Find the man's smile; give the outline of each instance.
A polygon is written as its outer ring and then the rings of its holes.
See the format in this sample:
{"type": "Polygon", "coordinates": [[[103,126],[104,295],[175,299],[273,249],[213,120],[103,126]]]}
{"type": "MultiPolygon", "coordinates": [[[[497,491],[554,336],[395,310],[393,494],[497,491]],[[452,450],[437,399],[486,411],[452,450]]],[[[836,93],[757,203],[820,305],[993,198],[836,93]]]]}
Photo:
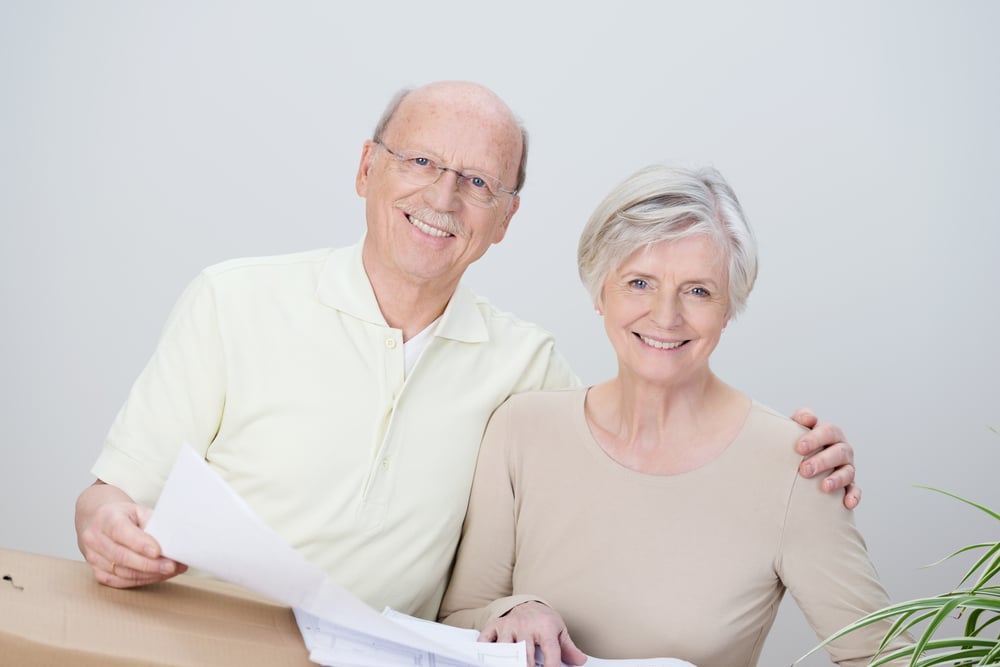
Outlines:
{"type": "Polygon", "coordinates": [[[409,214],[405,214],[410,223],[426,234],[438,237],[449,237],[454,235],[452,234],[436,228],[409,214]]]}

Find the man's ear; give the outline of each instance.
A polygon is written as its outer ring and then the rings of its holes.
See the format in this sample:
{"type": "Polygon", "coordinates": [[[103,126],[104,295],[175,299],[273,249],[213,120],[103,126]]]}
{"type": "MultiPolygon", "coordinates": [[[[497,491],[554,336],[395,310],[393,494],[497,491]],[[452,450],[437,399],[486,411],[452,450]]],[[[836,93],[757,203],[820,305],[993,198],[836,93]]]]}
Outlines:
{"type": "Polygon", "coordinates": [[[360,161],[356,177],[356,192],[363,198],[367,196],[367,188],[369,172],[374,162],[376,153],[378,146],[371,140],[366,140],[364,143],[360,161]]]}
{"type": "Polygon", "coordinates": [[[514,195],[506,213],[503,222],[499,227],[496,235],[493,241],[494,244],[499,243],[504,238],[510,223],[511,219],[518,209],[520,201],[519,195],[514,195]]]}

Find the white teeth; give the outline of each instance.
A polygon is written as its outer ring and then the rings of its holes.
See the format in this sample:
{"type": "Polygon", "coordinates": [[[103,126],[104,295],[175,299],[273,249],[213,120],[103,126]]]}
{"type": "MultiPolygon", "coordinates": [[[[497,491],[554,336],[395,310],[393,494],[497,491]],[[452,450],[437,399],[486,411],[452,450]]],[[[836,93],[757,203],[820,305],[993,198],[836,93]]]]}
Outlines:
{"type": "Polygon", "coordinates": [[[684,342],[664,342],[643,336],[640,336],[641,340],[649,346],[659,349],[675,349],[681,346],[684,342]]]}
{"type": "Polygon", "coordinates": [[[423,232],[429,235],[439,237],[443,237],[452,236],[449,233],[430,226],[413,216],[408,216],[409,221],[415,226],[423,232]]]}

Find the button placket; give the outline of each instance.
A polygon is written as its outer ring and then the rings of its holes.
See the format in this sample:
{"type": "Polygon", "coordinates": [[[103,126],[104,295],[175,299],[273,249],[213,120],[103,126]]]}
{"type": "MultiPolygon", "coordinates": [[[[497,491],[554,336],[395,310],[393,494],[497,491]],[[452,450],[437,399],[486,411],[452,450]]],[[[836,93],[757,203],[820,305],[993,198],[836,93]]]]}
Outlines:
{"type": "Polygon", "coordinates": [[[393,424],[400,393],[405,380],[405,362],[401,330],[383,329],[381,338],[384,351],[382,366],[386,406],[382,424],[377,435],[376,450],[365,494],[367,502],[387,502],[387,495],[389,491],[387,475],[390,471],[392,454],[393,424]]]}

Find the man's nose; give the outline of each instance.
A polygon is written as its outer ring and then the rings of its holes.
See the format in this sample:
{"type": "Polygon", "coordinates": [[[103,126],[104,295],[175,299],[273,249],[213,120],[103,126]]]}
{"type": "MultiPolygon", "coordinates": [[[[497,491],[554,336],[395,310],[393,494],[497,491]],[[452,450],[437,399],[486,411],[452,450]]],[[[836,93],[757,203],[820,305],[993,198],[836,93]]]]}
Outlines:
{"type": "Polygon", "coordinates": [[[438,177],[435,181],[424,188],[423,195],[425,202],[434,209],[440,211],[451,211],[460,206],[460,195],[459,191],[460,177],[458,173],[450,169],[441,169],[438,177]]]}

